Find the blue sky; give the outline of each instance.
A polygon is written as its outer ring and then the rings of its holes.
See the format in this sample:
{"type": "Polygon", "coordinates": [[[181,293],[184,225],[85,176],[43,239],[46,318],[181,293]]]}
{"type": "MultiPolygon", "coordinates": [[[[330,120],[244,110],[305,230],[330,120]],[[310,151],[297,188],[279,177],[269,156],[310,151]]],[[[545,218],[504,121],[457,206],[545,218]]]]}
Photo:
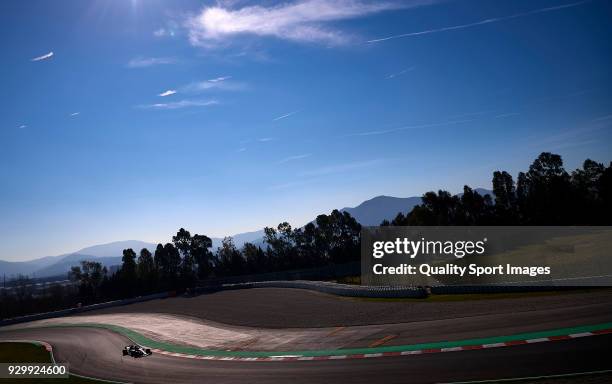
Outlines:
{"type": "Polygon", "coordinates": [[[603,0],[581,1],[442,1],[292,0],[280,3],[272,1],[74,1],[5,1],[0,3],[0,37],[2,48],[0,135],[0,259],[19,260],[67,252],[92,244],[127,239],[166,242],[179,227],[214,237],[259,229],[285,220],[301,226],[318,214],[357,204],[376,195],[413,196],[439,187],[458,193],[464,184],[489,188],[492,171],[502,168],[516,174],[544,150],[560,153],[571,170],[588,157],[606,163],[612,160],[612,44],[612,4],[603,0]]]}

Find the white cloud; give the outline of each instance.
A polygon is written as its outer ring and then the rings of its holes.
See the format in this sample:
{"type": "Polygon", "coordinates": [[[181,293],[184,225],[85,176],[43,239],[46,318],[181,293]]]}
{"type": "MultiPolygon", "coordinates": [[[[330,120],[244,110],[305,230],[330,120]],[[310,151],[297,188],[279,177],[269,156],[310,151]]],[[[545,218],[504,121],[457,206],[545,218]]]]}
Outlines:
{"type": "Polygon", "coordinates": [[[172,64],[176,63],[176,59],[169,57],[156,57],[144,58],[140,57],[136,58],[130,60],[127,65],[130,68],[141,68],[153,66],[157,65],[172,64]]]}
{"type": "Polygon", "coordinates": [[[49,59],[54,56],[54,53],[52,51],[48,53],[34,58],[30,60],[34,62],[49,59]]]}
{"type": "Polygon", "coordinates": [[[248,149],[244,147],[243,147],[241,148],[240,148],[235,152],[244,152],[248,149]]]}
{"type": "Polygon", "coordinates": [[[176,94],[178,92],[175,90],[167,90],[159,94],[157,96],[164,97],[176,94]]]}
{"type": "Polygon", "coordinates": [[[262,142],[269,142],[274,140],[274,138],[270,137],[263,137],[265,138],[261,138],[257,139],[257,141],[262,142]]]}
{"type": "Polygon", "coordinates": [[[27,128],[27,125],[23,124],[19,126],[19,129],[22,129],[27,128]]]}
{"type": "Polygon", "coordinates": [[[179,101],[166,103],[158,103],[140,106],[141,108],[152,109],[166,109],[164,110],[178,109],[192,107],[206,107],[216,105],[219,103],[215,100],[183,100],[179,101]]]}
{"type": "Polygon", "coordinates": [[[229,81],[232,77],[230,76],[223,76],[219,77],[189,84],[183,87],[182,91],[189,93],[196,93],[214,89],[230,91],[236,91],[241,90],[246,88],[245,84],[239,82],[229,81]]]}
{"type": "Polygon", "coordinates": [[[590,2],[592,0],[584,0],[582,1],[555,6],[537,9],[506,16],[486,19],[471,23],[452,26],[432,29],[402,34],[394,35],[367,41],[369,43],[376,43],[394,39],[419,36],[429,34],[463,29],[512,19],[542,13],[554,11],[577,6],[590,2]]]}
{"type": "Polygon", "coordinates": [[[190,41],[195,45],[210,47],[226,38],[241,35],[269,36],[299,42],[318,42],[333,45],[343,44],[350,40],[346,34],[339,30],[323,25],[331,22],[361,17],[388,10],[413,7],[431,3],[437,0],[414,0],[409,3],[393,1],[338,0],[334,1],[320,0],[298,0],[268,7],[256,5],[233,9],[228,6],[218,5],[206,7],[197,15],[189,19],[187,23],[190,41]]]}
{"type": "Polygon", "coordinates": [[[209,79],[208,82],[215,83],[223,81],[230,79],[231,79],[231,76],[223,76],[212,79],[209,79]]]}
{"type": "Polygon", "coordinates": [[[81,113],[79,112],[74,112],[69,115],[72,117],[74,117],[79,115],[81,113]]]}
{"type": "Polygon", "coordinates": [[[175,36],[175,32],[174,29],[168,28],[159,28],[153,32],[153,35],[156,37],[173,37],[175,36]]]}
{"type": "Polygon", "coordinates": [[[296,110],[291,112],[277,117],[272,120],[275,121],[276,121],[284,119],[293,115],[299,112],[299,111],[296,110]]]}
{"type": "Polygon", "coordinates": [[[387,79],[392,79],[405,74],[410,71],[414,70],[414,67],[409,67],[398,72],[390,74],[385,77],[387,79]]]}
{"type": "Polygon", "coordinates": [[[521,114],[517,112],[513,112],[511,113],[507,113],[499,114],[493,117],[496,119],[501,118],[505,118],[512,117],[520,115],[521,114]]]}
{"type": "Polygon", "coordinates": [[[169,20],[165,25],[165,26],[159,28],[153,31],[153,36],[160,38],[170,37],[171,38],[176,36],[180,26],[175,20],[169,20]]]}
{"type": "Polygon", "coordinates": [[[278,162],[278,164],[283,164],[292,161],[303,159],[312,156],[311,152],[307,154],[304,154],[292,156],[287,157],[278,162]]]}

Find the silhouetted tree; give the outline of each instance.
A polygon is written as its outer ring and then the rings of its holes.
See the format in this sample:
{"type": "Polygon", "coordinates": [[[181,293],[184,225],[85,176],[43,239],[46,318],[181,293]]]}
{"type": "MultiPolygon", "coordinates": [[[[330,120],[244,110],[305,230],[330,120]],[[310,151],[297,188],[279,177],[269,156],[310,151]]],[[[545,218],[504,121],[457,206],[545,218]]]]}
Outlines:
{"type": "Polygon", "coordinates": [[[212,270],[212,263],[213,255],[210,249],[212,248],[212,241],[208,236],[195,234],[191,239],[190,251],[197,266],[197,276],[201,279],[208,277],[212,270]]]}
{"type": "Polygon", "coordinates": [[[494,206],[495,223],[502,225],[516,225],[518,222],[518,213],[517,196],[514,183],[512,176],[505,171],[495,171],[493,175],[493,179],[492,183],[493,187],[493,193],[495,197],[495,208],[494,206]]]}
{"type": "Polygon", "coordinates": [[[319,215],[316,220],[317,230],[316,249],[328,260],[335,263],[340,263],[359,259],[360,245],[360,237],[361,225],[347,212],[341,212],[338,210],[333,210],[330,215],[319,215]]]}
{"type": "Polygon", "coordinates": [[[236,275],[244,273],[246,264],[242,255],[235,246],[232,237],[225,237],[222,242],[222,246],[218,248],[216,258],[217,258],[216,267],[219,275],[229,276],[230,275],[236,275]]]}
{"type": "Polygon", "coordinates": [[[136,280],[137,274],[136,253],[130,248],[123,250],[122,262],[122,266],[120,272],[123,279],[129,280],[136,280]]]}
{"type": "MultiPolygon", "coordinates": [[[[359,260],[361,226],[349,213],[335,210],[328,215],[319,215],[316,220],[300,228],[294,228],[287,222],[280,223],[276,228],[268,227],[264,229],[265,252],[262,247],[246,242],[241,250],[237,249],[231,237],[226,237],[215,253],[211,253],[212,241],[208,236],[193,234],[181,227],[172,239],[172,243],[158,244],[153,256],[144,248],[136,264],[134,250],[124,249],[121,269],[110,278],[100,263],[84,261],[71,269],[70,278],[79,283],[78,296],[84,302],[127,297],[136,293],[146,293],[164,290],[181,290],[195,286],[196,278],[205,279],[211,276],[228,276],[252,273],[260,273],[321,266],[330,263],[340,263],[359,260]]],[[[564,168],[561,156],[545,152],[537,157],[526,172],[519,172],[515,184],[511,175],[505,171],[495,171],[492,178],[493,198],[487,194],[482,195],[466,185],[462,194],[454,195],[446,191],[428,192],[422,196],[422,202],[406,212],[399,212],[392,221],[383,220],[382,225],[610,225],[612,218],[612,162],[608,167],[589,159],[569,175],[564,168]]],[[[9,296],[3,290],[1,315],[33,312],[35,300],[25,279],[15,295],[9,296]]],[[[55,286],[46,294],[66,300],[56,299],[70,305],[70,294],[55,286]]]]}
{"type": "Polygon", "coordinates": [[[383,225],[602,225],[610,223],[612,166],[606,168],[601,164],[588,159],[584,163],[582,169],[575,170],[570,176],[563,167],[562,158],[556,154],[544,152],[530,165],[528,172],[519,172],[515,186],[511,175],[504,171],[494,171],[492,183],[495,202],[488,195],[482,196],[465,185],[462,196],[453,196],[446,191],[428,192],[422,196],[422,204],[415,206],[407,215],[401,212],[390,222],[383,225]]]}
{"type": "Polygon", "coordinates": [[[167,262],[167,275],[171,281],[175,282],[178,277],[180,269],[181,262],[181,258],[179,252],[172,243],[166,243],[164,246],[164,252],[166,256],[167,262]]]}
{"type": "Polygon", "coordinates": [[[569,176],[563,167],[563,161],[559,155],[544,152],[533,162],[526,174],[526,178],[527,204],[525,208],[526,212],[527,224],[540,225],[564,225],[569,224],[567,212],[571,201],[570,179],[569,176]]]}
{"type": "Polygon", "coordinates": [[[142,248],[138,259],[137,270],[138,278],[141,284],[140,289],[140,293],[149,293],[155,290],[155,286],[158,278],[153,257],[150,251],[146,248],[142,248]]]}
{"type": "Polygon", "coordinates": [[[149,279],[154,272],[155,271],[155,267],[152,255],[150,251],[146,248],[142,248],[139,255],[137,269],[139,277],[143,279],[149,279]]]}
{"type": "Polygon", "coordinates": [[[84,261],[86,260],[80,262],[80,266],[73,266],[69,274],[71,280],[79,283],[79,293],[82,301],[87,302],[94,302],[99,298],[100,288],[107,274],[107,269],[101,263],[92,261],[84,261]]]}
{"type": "Polygon", "coordinates": [[[605,169],[597,183],[599,194],[601,201],[601,210],[599,210],[599,217],[598,224],[603,225],[609,225],[612,217],[612,161],[606,169],[605,169]]]}
{"type": "Polygon", "coordinates": [[[312,222],[307,224],[301,229],[299,228],[294,230],[293,237],[297,252],[297,256],[300,261],[300,266],[305,267],[315,266],[325,262],[322,252],[320,252],[319,247],[321,245],[321,241],[318,237],[318,227],[312,222]]]}
{"type": "Polygon", "coordinates": [[[160,242],[156,247],[154,254],[154,264],[158,274],[160,278],[164,278],[168,275],[167,271],[169,268],[169,264],[167,256],[163,246],[160,242]]]}
{"type": "Polygon", "coordinates": [[[118,277],[120,281],[121,286],[125,296],[131,296],[137,292],[139,284],[137,272],[136,255],[132,248],[123,250],[122,264],[121,268],[118,272],[118,277]]]}
{"type": "Polygon", "coordinates": [[[601,223],[603,218],[605,191],[602,190],[600,180],[603,180],[606,169],[603,164],[587,159],[583,164],[583,168],[575,170],[571,175],[572,192],[572,203],[570,211],[572,215],[572,223],[575,224],[601,223]]]}
{"type": "Polygon", "coordinates": [[[294,243],[292,237],[292,229],[290,223],[284,222],[278,225],[276,229],[268,227],[264,227],[264,238],[267,245],[266,253],[273,270],[278,270],[285,269],[290,263],[290,261],[294,247],[294,243]]]}
{"type": "Polygon", "coordinates": [[[268,272],[268,264],[267,259],[264,252],[260,247],[253,244],[247,241],[243,246],[242,250],[242,254],[246,262],[246,269],[248,273],[257,273],[268,272]]]}
{"type": "Polygon", "coordinates": [[[185,230],[184,228],[180,228],[176,235],[172,239],[173,243],[181,258],[180,271],[180,276],[183,286],[190,287],[195,283],[196,274],[195,261],[191,251],[191,244],[192,240],[190,232],[185,230]]]}

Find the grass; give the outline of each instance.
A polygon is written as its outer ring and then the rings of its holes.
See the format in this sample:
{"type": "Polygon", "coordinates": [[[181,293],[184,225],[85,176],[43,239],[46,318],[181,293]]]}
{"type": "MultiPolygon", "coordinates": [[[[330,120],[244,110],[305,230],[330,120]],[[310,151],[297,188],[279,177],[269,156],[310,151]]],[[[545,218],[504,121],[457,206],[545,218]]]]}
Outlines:
{"type": "Polygon", "coordinates": [[[598,288],[594,288],[592,289],[582,289],[558,291],[525,292],[505,293],[485,293],[463,294],[432,294],[425,298],[359,298],[361,297],[347,298],[343,297],[344,299],[364,301],[375,302],[409,302],[420,303],[451,302],[477,300],[517,299],[518,298],[549,296],[554,296],[558,295],[582,293],[589,293],[602,290],[598,288]]]}
{"type": "MultiPolygon", "coordinates": [[[[583,288],[558,291],[547,291],[531,292],[487,293],[457,294],[431,294],[425,298],[376,298],[354,297],[344,297],[338,296],[338,298],[343,299],[374,302],[440,302],[452,302],[476,300],[486,300],[507,299],[533,297],[550,296],[566,294],[587,293],[598,291],[606,288],[583,288]]],[[[357,285],[361,284],[361,276],[348,276],[346,277],[338,278],[331,281],[341,284],[357,285]]]]}
{"type": "Polygon", "coordinates": [[[343,277],[331,280],[333,282],[335,282],[340,284],[359,285],[361,284],[361,276],[346,276],[348,277],[343,277]]]}
{"type": "MultiPolygon", "coordinates": [[[[538,384],[607,384],[612,382],[612,373],[609,369],[605,371],[600,371],[580,373],[545,376],[528,378],[504,379],[477,381],[457,382],[453,384],[538,384]]],[[[446,383],[450,384],[454,383],[446,383]]]]}
{"type": "Polygon", "coordinates": [[[527,380],[523,381],[519,381],[516,383],[523,384],[608,384],[612,382],[612,374],[608,373],[603,374],[594,374],[584,375],[572,377],[541,379],[527,380]]]}
{"type": "MultiPolygon", "coordinates": [[[[43,346],[30,343],[8,342],[0,343],[0,362],[7,363],[51,363],[52,361],[50,354],[43,346]]],[[[0,379],[0,383],[17,382],[21,384],[38,383],[43,382],[47,384],[101,384],[107,382],[92,379],[88,379],[72,375],[68,378],[64,378],[50,379],[51,378],[39,379],[21,378],[17,380],[11,379],[0,379]]]]}

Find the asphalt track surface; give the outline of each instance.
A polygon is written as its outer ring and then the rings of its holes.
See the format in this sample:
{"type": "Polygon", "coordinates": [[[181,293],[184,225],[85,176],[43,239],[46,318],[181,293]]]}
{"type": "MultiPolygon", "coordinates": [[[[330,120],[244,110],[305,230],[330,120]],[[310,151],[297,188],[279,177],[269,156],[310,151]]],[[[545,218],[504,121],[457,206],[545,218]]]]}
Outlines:
{"type": "MultiPolygon", "coordinates": [[[[71,372],[92,377],[139,383],[339,383],[431,383],[497,379],[598,371],[612,369],[612,335],[601,335],[576,339],[488,349],[405,356],[347,360],[262,362],[194,360],[157,354],[146,358],[136,359],[121,356],[121,349],[132,342],[125,337],[105,329],[66,327],[4,330],[0,335],[2,339],[28,339],[49,342],[53,347],[57,361],[70,363],[71,372]]],[[[431,303],[415,301],[375,302],[342,298],[300,290],[284,289],[253,289],[223,292],[195,297],[158,300],[89,312],[83,315],[110,313],[172,313],[235,326],[282,328],[386,324],[384,332],[372,337],[377,338],[393,332],[399,336],[388,344],[408,344],[473,337],[506,335],[520,332],[599,323],[612,321],[612,291],[608,290],[506,299],[431,303]]]]}
{"type": "MultiPolygon", "coordinates": [[[[424,302],[420,300],[392,301],[370,301],[361,299],[347,298],[298,289],[274,288],[258,288],[226,291],[186,298],[182,297],[155,300],[99,310],[84,312],[83,316],[110,313],[164,313],[187,316],[228,325],[264,328],[303,328],[405,323],[493,315],[498,317],[524,312],[566,310],[574,308],[574,317],[581,317],[581,312],[577,307],[609,304],[608,314],[612,314],[612,289],[594,291],[562,292],[557,294],[535,295],[514,298],[436,302],[424,302]]],[[[539,322],[531,319],[520,323],[526,324],[539,322]]],[[[556,316],[548,316],[548,320],[553,321],[556,316]]]]}
{"type": "Polygon", "coordinates": [[[337,383],[431,383],[521,377],[593,371],[612,369],[610,354],[612,350],[612,335],[603,335],[570,340],[481,350],[441,353],[426,355],[335,361],[257,362],[205,361],[157,355],[136,359],[122,356],[121,349],[131,341],[122,336],[100,328],[63,328],[22,330],[3,333],[3,339],[34,339],[49,342],[54,348],[54,354],[57,362],[69,362],[71,372],[92,377],[139,383],[337,383]]]}

